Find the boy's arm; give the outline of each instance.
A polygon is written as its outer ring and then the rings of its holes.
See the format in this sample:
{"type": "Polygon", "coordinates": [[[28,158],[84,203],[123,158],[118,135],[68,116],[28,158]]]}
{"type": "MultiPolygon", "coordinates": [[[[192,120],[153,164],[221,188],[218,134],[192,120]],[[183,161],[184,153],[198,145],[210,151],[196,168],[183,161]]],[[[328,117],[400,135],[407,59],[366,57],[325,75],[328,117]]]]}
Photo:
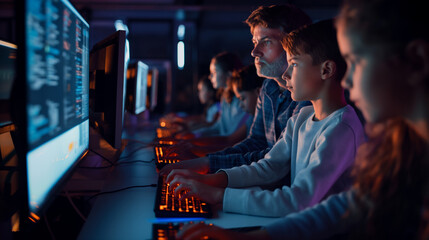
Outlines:
{"type": "MultiPolygon", "coordinates": [[[[224,211],[263,216],[278,217],[304,209],[321,201],[332,187],[351,166],[354,160],[357,146],[355,132],[347,125],[341,123],[325,130],[323,136],[319,136],[316,142],[316,148],[311,154],[307,167],[296,173],[295,179],[293,179],[291,187],[285,186],[274,191],[268,191],[244,189],[237,189],[227,188],[225,191],[223,205],[224,211]]],[[[275,149],[278,144],[269,152],[274,156],[262,160],[249,166],[245,166],[241,167],[241,174],[235,173],[234,169],[224,171],[228,174],[228,187],[240,187],[245,186],[243,181],[251,182],[248,186],[256,180],[260,180],[262,176],[267,180],[271,178],[279,180],[279,175],[285,170],[277,163],[275,155],[282,154],[275,149]]],[[[345,183],[344,187],[348,187],[345,183]]]]}
{"type": "Polygon", "coordinates": [[[337,194],[330,197],[314,207],[308,208],[300,212],[291,214],[269,225],[264,227],[272,239],[286,239],[290,240],[311,239],[326,239],[330,237],[344,233],[353,226],[357,219],[356,216],[353,216],[350,211],[349,214],[345,215],[346,211],[350,208],[350,202],[353,195],[352,191],[337,194]]]}
{"type": "Polygon", "coordinates": [[[265,154],[269,152],[271,148],[267,148],[265,149],[260,151],[248,152],[244,154],[244,155],[240,153],[236,154],[216,155],[208,155],[207,158],[209,161],[209,173],[213,173],[219,170],[220,169],[226,169],[238,166],[244,165],[248,165],[261,159],[264,158],[265,154]]]}

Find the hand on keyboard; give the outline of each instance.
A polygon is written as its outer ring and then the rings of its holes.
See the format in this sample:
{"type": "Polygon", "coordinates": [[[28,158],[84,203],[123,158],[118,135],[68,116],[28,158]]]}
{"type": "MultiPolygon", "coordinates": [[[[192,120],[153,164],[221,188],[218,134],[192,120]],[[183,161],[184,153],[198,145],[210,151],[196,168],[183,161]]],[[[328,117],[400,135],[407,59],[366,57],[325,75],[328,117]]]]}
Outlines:
{"type": "Polygon", "coordinates": [[[172,154],[177,155],[179,159],[184,160],[191,159],[199,157],[193,153],[192,150],[195,146],[191,143],[187,141],[183,141],[183,140],[171,146],[166,149],[166,157],[170,156],[172,154]]]}
{"type": "Polygon", "coordinates": [[[220,239],[227,240],[246,239],[250,238],[244,233],[235,232],[230,230],[223,229],[212,224],[197,223],[195,224],[188,224],[183,226],[176,235],[176,239],[220,239]]]}
{"type": "Polygon", "coordinates": [[[223,202],[223,198],[225,189],[224,188],[214,187],[200,182],[193,179],[188,179],[184,177],[180,176],[176,176],[170,183],[169,189],[174,189],[174,196],[180,196],[180,200],[191,197],[195,197],[210,204],[218,204],[223,202]]]}

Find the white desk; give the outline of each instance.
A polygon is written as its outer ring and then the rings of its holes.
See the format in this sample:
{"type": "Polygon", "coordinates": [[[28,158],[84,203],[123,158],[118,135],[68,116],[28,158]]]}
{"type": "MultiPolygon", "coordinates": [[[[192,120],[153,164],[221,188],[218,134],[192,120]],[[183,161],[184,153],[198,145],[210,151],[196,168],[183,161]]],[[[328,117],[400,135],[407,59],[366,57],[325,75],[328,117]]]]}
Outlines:
{"type": "MultiPolygon", "coordinates": [[[[131,240],[135,239],[144,240],[152,238],[152,223],[157,220],[154,214],[154,207],[156,187],[145,187],[141,188],[137,187],[113,193],[99,195],[96,199],[86,222],[82,228],[78,238],[80,240],[90,240],[101,239],[105,240],[114,239],[127,239],[131,240]]],[[[158,176],[154,162],[148,163],[139,163],[126,164],[123,162],[139,160],[148,161],[153,160],[153,147],[149,147],[141,148],[144,144],[131,141],[125,148],[118,163],[124,163],[114,167],[105,181],[102,189],[103,192],[116,190],[132,186],[141,186],[145,185],[156,184],[158,176]]],[[[276,218],[267,218],[219,212],[217,218],[209,219],[205,221],[226,228],[266,225],[276,220],[276,218]]],[[[131,138],[136,135],[149,137],[148,134],[141,135],[141,131],[135,131],[136,134],[131,136],[133,131],[129,131],[126,137],[131,138]]]]}

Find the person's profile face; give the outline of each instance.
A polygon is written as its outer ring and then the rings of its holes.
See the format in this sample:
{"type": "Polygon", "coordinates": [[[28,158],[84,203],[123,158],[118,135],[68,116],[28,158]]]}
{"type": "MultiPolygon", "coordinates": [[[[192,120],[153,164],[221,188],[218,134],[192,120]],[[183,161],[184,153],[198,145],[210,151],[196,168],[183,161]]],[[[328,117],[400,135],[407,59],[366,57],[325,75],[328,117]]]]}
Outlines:
{"type": "Polygon", "coordinates": [[[201,103],[202,104],[206,104],[208,101],[210,93],[208,90],[206,85],[201,82],[199,82],[197,87],[198,89],[198,96],[201,103]]]}
{"type": "Polygon", "coordinates": [[[319,98],[319,94],[323,87],[323,81],[321,78],[321,68],[320,64],[314,65],[312,57],[308,54],[304,54],[294,55],[288,52],[287,57],[288,67],[281,77],[286,81],[286,89],[291,92],[291,96],[294,101],[305,101],[316,100],[319,98]]]}
{"type": "Polygon", "coordinates": [[[212,83],[214,89],[218,89],[226,86],[227,79],[227,75],[222,69],[218,67],[215,60],[212,60],[210,64],[210,73],[209,77],[212,83]]]}
{"type": "Polygon", "coordinates": [[[252,117],[255,113],[258,96],[258,92],[257,90],[251,91],[243,91],[238,89],[236,84],[232,84],[233,91],[235,95],[240,101],[240,107],[246,112],[252,115],[252,117]]]}
{"type": "Polygon", "coordinates": [[[347,71],[342,81],[343,87],[349,89],[350,94],[350,98],[361,111],[367,122],[380,122],[392,117],[400,116],[403,106],[406,101],[406,87],[403,81],[407,76],[398,58],[394,57],[385,50],[384,51],[382,46],[377,46],[363,43],[358,32],[347,30],[344,21],[337,21],[337,37],[340,51],[347,63],[347,71]]]}
{"type": "Polygon", "coordinates": [[[254,60],[257,71],[258,76],[277,80],[280,86],[285,87],[285,82],[281,78],[282,73],[283,73],[287,66],[286,58],[285,53],[281,44],[283,33],[280,29],[273,29],[264,27],[260,25],[258,25],[253,28],[252,36],[253,34],[252,40],[254,47],[251,54],[254,58],[254,60]]]}

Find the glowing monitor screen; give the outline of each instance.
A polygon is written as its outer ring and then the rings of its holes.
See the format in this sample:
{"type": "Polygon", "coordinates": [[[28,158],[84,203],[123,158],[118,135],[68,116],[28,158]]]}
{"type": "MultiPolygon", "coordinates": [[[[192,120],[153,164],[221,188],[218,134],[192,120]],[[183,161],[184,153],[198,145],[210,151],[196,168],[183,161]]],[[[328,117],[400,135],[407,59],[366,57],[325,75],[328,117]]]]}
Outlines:
{"type": "Polygon", "coordinates": [[[25,4],[25,46],[26,84],[27,148],[26,159],[28,207],[31,216],[37,215],[47,204],[51,197],[59,188],[78,161],[87,151],[89,142],[89,53],[88,49],[89,39],[89,26],[86,22],[69,2],[65,0],[27,0],[25,4]]]}
{"type": "Polygon", "coordinates": [[[126,102],[127,110],[132,113],[136,115],[141,113],[146,109],[147,87],[147,82],[149,66],[138,60],[136,63],[130,65],[127,70],[127,98],[126,102]]]}

